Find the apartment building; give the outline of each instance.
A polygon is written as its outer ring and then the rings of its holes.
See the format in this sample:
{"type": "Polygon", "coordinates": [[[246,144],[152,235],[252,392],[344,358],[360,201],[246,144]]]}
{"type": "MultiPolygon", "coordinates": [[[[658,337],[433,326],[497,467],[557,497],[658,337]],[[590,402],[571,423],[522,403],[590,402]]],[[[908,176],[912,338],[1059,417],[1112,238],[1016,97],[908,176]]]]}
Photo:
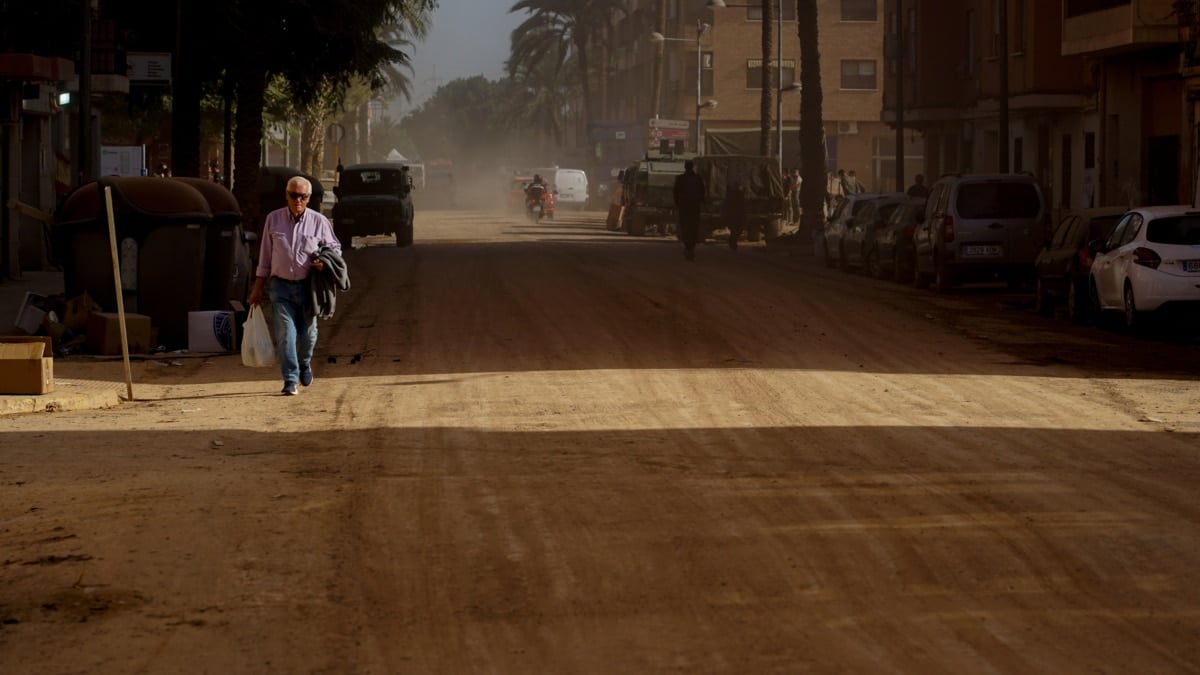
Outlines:
{"type": "Polygon", "coordinates": [[[1196,2],[1172,0],[1066,0],[1062,1],[1061,52],[1087,59],[1097,102],[1085,115],[1084,133],[1095,139],[1094,156],[1084,169],[1095,175],[1098,203],[1120,205],[1191,203],[1194,198],[1196,123],[1195,101],[1200,97],[1196,59],[1196,2]]]}
{"type": "MultiPolygon", "coordinates": [[[[761,4],[756,0],[726,1],[727,8],[712,8],[706,0],[632,0],[628,11],[614,16],[606,62],[607,97],[599,107],[604,117],[589,130],[599,155],[636,157],[661,140],[682,141],[689,150],[696,148],[696,122],[700,125],[701,149],[712,135],[746,136],[746,146],[758,151],[761,113],[761,4]],[[657,117],[665,128],[651,129],[648,121],[657,117]],[[655,31],[666,39],[658,43],[650,38],[655,31]],[[696,107],[714,101],[715,107],[696,107]]],[[[853,169],[868,187],[890,188],[895,171],[894,133],[881,119],[883,84],[883,0],[820,0],[818,5],[821,66],[828,169],[853,169]]],[[[782,0],[782,37],[771,60],[781,60],[783,88],[799,81],[799,44],[795,1],[782,0]]],[[[799,164],[800,91],[783,91],[782,105],[784,165],[791,167],[799,164]]],[[[778,145],[775,98],[771,99],[772,150],[778,145]]],[[[772,77],[773,89],[779,88],[778,75],[772,77]]]]}
{"type": "Polygon", "coordinates": [[[912,0],[885,1],[886,54],[883,118],[892,125],[902,118],[906,136],[920,140],[926,173],[932,176],[948,172],[1026,171],[1039,176],[1056,210],[1107,205],[1165,204],[1191,200],[1193,178],[1195,108],[1186,69],[1181,70],[1178,7],[1196,4],[1174,0],[1063,0],[1053,3],[1030,0],[965,0],[952,6],[912,0]]]}

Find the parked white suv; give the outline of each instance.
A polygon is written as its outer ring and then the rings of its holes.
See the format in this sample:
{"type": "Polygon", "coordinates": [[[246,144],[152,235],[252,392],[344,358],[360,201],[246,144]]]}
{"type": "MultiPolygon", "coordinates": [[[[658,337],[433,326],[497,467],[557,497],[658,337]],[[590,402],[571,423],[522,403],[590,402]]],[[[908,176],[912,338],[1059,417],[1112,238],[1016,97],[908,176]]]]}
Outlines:
{"type": "Polygon", "coordinates": [[[1026,174],[976,175],[946,175],[935,182],[926,203],[925,219],[914,231],[915,261],[914,284],[920,287],[932,280],[937,292],[946,292],[956,284],[1000,279],[1015,287],[1034,277],[1034,261],[1048,234],[1048,211],[1041,186],[1033,176],[1026,174]]]}

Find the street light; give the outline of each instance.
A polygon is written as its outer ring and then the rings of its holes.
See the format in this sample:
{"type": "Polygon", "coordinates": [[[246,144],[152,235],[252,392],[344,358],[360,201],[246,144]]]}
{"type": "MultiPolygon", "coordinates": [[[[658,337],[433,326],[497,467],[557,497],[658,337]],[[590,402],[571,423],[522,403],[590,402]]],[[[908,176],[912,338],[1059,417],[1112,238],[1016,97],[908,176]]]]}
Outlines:
{"type": "MultiPolygon", "coordinates": [[[[697,57],[696,86],[695,141],[694,151],[698,154],[700,147],[700,113],[702,108],[716,108],[716,101],[711,101],[701,104],[702,90],[701,91],[702,70],[701,38],[710,29],[709,25],[697,18],[697,26],[695,42],[697,57]]],[[[684,38],[669,38],[658,32],[652,32],[650,37],[652,42],[661,44],[669,41],[692,42],[684,38]]]]}
{"type": "MultiPolygon", "coordinates": [[[[782,72],[782,46],[783,24],[783,4],[785,0],[776,0],[777,12],[777,58],[776,63],[777,85],[776,109],[777,145],[777,158],[781,174],[783,169],[783,157],[782,94],[784,90],[782,72]]],[[[707,0],[706,6],[713,9],[734,8],[752,8],[761,7],[761,5],[741,4],[728,4],[722,0],[707,0]]],[[[791,88],[787,90],[795,90],[791,88]]]]}

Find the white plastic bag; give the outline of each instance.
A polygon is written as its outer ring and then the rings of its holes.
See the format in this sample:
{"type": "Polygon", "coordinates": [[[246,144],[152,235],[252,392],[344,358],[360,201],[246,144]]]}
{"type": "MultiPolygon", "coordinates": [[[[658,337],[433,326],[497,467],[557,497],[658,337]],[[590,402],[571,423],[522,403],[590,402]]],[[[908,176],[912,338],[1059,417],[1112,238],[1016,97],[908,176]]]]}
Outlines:
{"type": "Polygon", "coordinates": [[[261,307],[257,305],[251,305],[247,319],[243,326],[244,330],[242,341],[242,361],[245,366],[254,367],[268,367],[276,364],[276,355],[273,341],[261,307]]]}

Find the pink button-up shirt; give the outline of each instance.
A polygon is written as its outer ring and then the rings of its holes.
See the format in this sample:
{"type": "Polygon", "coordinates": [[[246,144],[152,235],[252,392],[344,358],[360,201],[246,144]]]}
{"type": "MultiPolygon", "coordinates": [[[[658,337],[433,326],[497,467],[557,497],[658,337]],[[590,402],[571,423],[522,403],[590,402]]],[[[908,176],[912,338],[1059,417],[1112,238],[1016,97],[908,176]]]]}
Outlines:
{"type": "Polygon", "coordinates": [[[262,277],[273,276],[292,281],[300,281],[306,278],[315,253],[323,247],[330,247],[341,253],[341,246],[328,219],[317,211],[306,208],[297,222],[287,207],[270,212],[266,218],[261,239],[260,256],[255,276],[262,277]]]}

